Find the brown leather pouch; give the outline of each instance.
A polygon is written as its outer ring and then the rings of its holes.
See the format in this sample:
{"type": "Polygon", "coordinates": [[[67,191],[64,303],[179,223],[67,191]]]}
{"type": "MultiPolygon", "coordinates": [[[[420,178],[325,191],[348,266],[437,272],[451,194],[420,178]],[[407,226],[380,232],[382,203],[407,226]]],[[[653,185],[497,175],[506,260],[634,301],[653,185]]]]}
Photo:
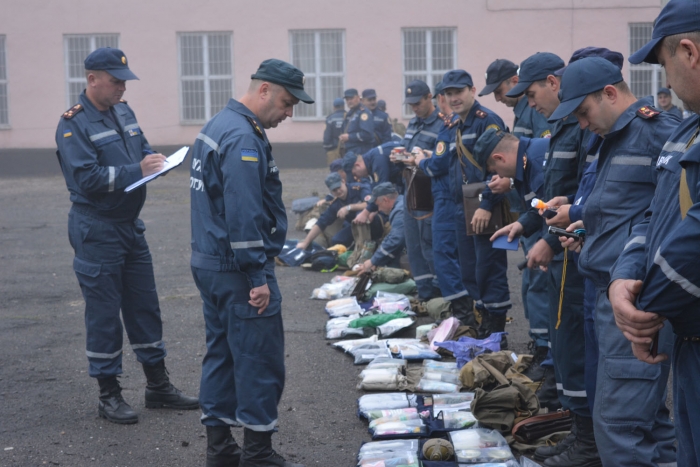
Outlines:
{"type": "Polygon", "coordinates": [[[403,176],[406,188],[405,201],[410,211],[432,211],[434,206],[431,185],[431,178],[424,173],[422,169],[415,167],[406,167],[403,171],[403,176]]]}
{"type": "MultiPolygon", "coordinates": [[[[481,182],[462,185],[463,199],[463,203],[466,223],[467,235],[476,235],[471,224],[472,219],[481,202],[480,195],[486,187],[486,183],[481,182]]],[[[510,204],[506,198],[503,201],[493,206],[491,218],[487,226],[484,231],[479,234],[483,235],[487,234],[490,235],[511,222],[510,216],[506,216],[510,210],[510,204]]]]}
{"type": "Polygon", "coordinates": [[[572,420],[570,412],[566,410],[530,417],[523,420],[513,426],[512,433],[513,437],[519,442],[526,444],[532,444],[537,440],[543,437],[554,433],[571,430],[572,420]]]}

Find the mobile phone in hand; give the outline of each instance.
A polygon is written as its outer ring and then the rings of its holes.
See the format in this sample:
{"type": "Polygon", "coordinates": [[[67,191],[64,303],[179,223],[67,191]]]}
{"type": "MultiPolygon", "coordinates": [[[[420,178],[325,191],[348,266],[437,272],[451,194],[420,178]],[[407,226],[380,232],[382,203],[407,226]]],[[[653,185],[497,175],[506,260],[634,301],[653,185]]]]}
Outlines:
{"type": "Polygon", "coordinates": [[[559,227],[549,226],[548,232],[553,235],[566,237],[571,238],[577,241],[581,240],[583,236],[578,233],[566,231],[565,229],[557,228],[559,227]]]}

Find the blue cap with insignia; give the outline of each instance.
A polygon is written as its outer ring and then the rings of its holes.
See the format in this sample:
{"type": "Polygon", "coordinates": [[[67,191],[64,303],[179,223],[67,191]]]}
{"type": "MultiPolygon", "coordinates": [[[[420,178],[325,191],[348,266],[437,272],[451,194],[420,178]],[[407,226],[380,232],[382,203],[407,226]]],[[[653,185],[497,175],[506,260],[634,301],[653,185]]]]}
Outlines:
{"type": "Polygon", "coordinates": [[[344,90],[344,97],[345,99],[354,97],[359,95],[357,89],[351,88],[344,90]]]}
{"type": "Polygon", "coordinates": [[[344,107],[344,99],[342,98],[335,98],[333,101],[333,107],[344,107]]]}
{"type": "Polygon", "coordinates": [[[276,59],[269,59],[262,62],[255,74],[251,75],[251,79],[255,79],[270,82],[282,86],[293,96],[303,102],[313,105],[314,101],[304,90],[305,78],[303,72],[296,67],[286,62],[276,59]]]}
{"type": "Polygon", "coordinates": [[[516,64],[506,59],[497,59],[488,66],[485,77],[486,79],[486,85],[478,95],[479,96],[487,95],[493,92],[505,81],[517,75],[518,67],[516,64]]]}
{"type": "Polygon", "coordinates": [[[350,173],[357,159],[357,155],[353,152],[352,151],[348,151],[344,156],[342,160],[343,168],[346,172],[350,173]]]}
{"type": "Polygon", "coordinates": [[[663,87],[658,90],[657,95],[660,94],[665,94],[671,96],[671,92],[670,89],[663,87]]]}
{"type": "Polygon", "coordinates": [[[362,94],[362,98],[368,99],[369,98],[376,98],[377,96],[376,92],[375,90],[370,88],[371,89],[367,89],[363,90],[362,94]]]}
{"type": "Polygon", "coordinates": [[[430,88],[424,81],[420,80],[412,80],[407,86],[405,92],[405,99],[404,103],[409,104],[415,104],[419,102],[425,95],[430,94],[430,88]]]}
{"type": "Polygon", "coordinates": [[[326,177],[325,182],[325,183],[330,191],[332,191],[338,188],[342,185],[342,179],[340,175],[336,172],[332,172],[326,177]]]}
{"type": "Polygon", "coordinates": [[[577,109],[589,94],[602,90],[605,86],[614,84],[623,80],[621,69],[602,57],[587,57],[568,66],[562,77],[560,96],[560,104],[549,118],[548,122],[554,122],[567,116],[577,109]]]}
{"type": "Polygon", "coordinates": [[[518,70],[519,82],[505,95],[508,97],[518,97],[524,93],[534,82],[546,79],[550,75],[554,75],[555,72],[565,66],[565,62],[558,56],[552,53],[544,52],[539,52],[524,60],[521,64],[518,70]]]}
{"type": "Polygon", "coordinates": [[[138,80],[138,77],[129,69],[127,60],[124,54],[121,50],[107,47],[105,48],[98,48],[87,56],[84,62],[85,70],[100,70],[107,71],[110,75],[119,80],[138,80]]]}
{"type": "Polygon", "coordinates": [[[393,194],[398,192],[395,186],[390,182],[383,182],[378,184],[374,187],[372,191],[372,195],[369,201],[371,203],[375,203],[378,197],[393,194]]]}
{"type": "Polygon", "coordinates": [[[442,79],[443,88],[446,90],[450,88],[462,89],[466,87],[473,87],[473,81],[471,75],[467,71],[459,69],[455,69],[457,70],[452,70],[443,75],[443,81],[442,79]]]}
{"type": "Polygon", "coordinates": [[[478,139],[474,147],[474,156],[476,161],[482,168],[484,179],[487,177],[486,162],[498,144],[503,138],[505,136],[506,132],[492,128],[484,132],[478,139]]]}
{"type": "Polygon", "coordinates": [[[629,57],[629,62],[633,64],[639,64],[643,62],[654,64],[659,64],[656,54],[655,48],[665,37],[678,34],[700,31],[700,24],[697,22],[700,17],[700,2],[696,1],[680,0],[670,0],[661,11],[654,23],[651,40],[640,49],[629,57]]]}
{"type": "Polygon", "coordinates": [[[383,100],[378,100],[377,103],[377,108],[382,111],[386,111],[386,102],[383,100]]]}
{"type": "MultiPolygon", "coordinates": [[[[583,58],[596,56],[604,58],[612,63],[622,69],[624,62],[624,58],[622,54],[618,52],[612,51],[606,48],[592,47],[586,47],[577,50],[573,53],[569,61],[569,65],[583,58]]],[[[554,75],[558,76],[562,76],[567,67],[563,67],[555,72],[554,75]]]]}

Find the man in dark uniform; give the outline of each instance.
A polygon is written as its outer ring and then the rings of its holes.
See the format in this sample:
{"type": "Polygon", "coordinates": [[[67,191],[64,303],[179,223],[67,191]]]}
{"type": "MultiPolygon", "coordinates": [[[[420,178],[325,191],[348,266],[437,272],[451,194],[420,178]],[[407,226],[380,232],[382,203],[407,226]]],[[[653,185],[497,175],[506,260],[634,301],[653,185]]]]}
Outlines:
{"type": "Polygon", "coordinates": [[[388,115],[385,111],[378,108],[378,104],[376,91],[373,89],[365,89],[362,93],[362,103],[372,112],[374,123],[374,128],[376,141],[376,145],[388,142],[392,140],[392,127],[388,115]]]}
{"type": "Polygon", "coordinates": [[[145,225],[138,217],[146,198],[146,185],[125,194],[124,189],[144,177],[162,170],[164,156],[153,152],[131,108],[121,98],[126,88],[125,80],[138,79],[128,68],[126,57],[120,49],[98,48],[85,59],[87,86],[76,105],[63,114],[56,133],[57,153],[73,205],[69,215],[69,239],[75,253],[73,266],[85,300],[85,320],[87,331],[86,353],[89,361],[89,376],[97,378],[100,388],[99,415],[114,423],[129,424],[138,422],[138,416],[123,399],[117,378],[122,372],[122,335],[125,328],[138,362],[142,363],[147,379],[146,408],[197,409],[198,399],[182,395],[169,381],[164,362],[166,351],[162,336],[162,324],[150,252],[144,236],[145,225]],[[124,328],[120,319],[121,308],[124,328]]]}
{"type": "Polygon", "coordinates": [[[672,101],[672,97],[670,89],[663,87],[657,92],[657,98],[659,107],[664,111],[671,113],[681,119],[683,118],[683,113],[678,107],[674,105],[672,101]]]}
{"type": "MultiPolygon", "coordinates": [[[[382,266],[395,267],[400,267],[400,258],[405,246],[405,238],[403,226],[403,221],[404,197],[400,195],[393,184],[386,182],[375,185],[372,191],[372,196],[370,201],[378,206],[379,212],[388,218],[389,231],[383,239],[371,258],[362,263],[362,272],[367,272],[382,266]]],[[[376,215],[375,219],[380,217],[376,215]]]]}
{"type": "Polygon", "coordinates": [[[344,132],[339,137],[339,141],[344,144],[345,152],[353,152],[359,154],[363,154],[378,144],[375,135],[374,119],[371,111],[361,103],[361,99],[356,89],[351,88],[344,91],[344,97],[348,110],[343,126],[344,132]]]}
{"type": "Polygon", "coordinates": [[[343,124],[345,119],[344,102],[343,98],[336,98],[333,102],[334,112],[329,115],[326,119],[326,126],[324,131],[323,146],[327,154],[327,161],[329,164],[334,160],[340,158],[339,145],[339,137],[343,132],[343,124]]]}
{"type": "Polygon", "coordinates": [[[204,304],[203,309],[206,325],[207,353],[203,361],[200,394],[202,422],[207,428],[208,448],[207,452],[208,466],[299,466],[286,461],[272,449],[271,437],[278,420],[277,406],[281,397],[285,378],[284,336],[281,309],[281,296],[274,272],[274,259],[281,251],[286,237],[287,221],[278,170],[264,129],[274,128],[293,113],[294,105],[300,101],[314,103],[303,88],[305,79],[302,71],[285,62],[271,58],[263,62],[253,76],[247,92],[239,101],[231,99],[226,107],[204,126],[194,145],[191,178],[197,182],[191,184],[192,241],[192,272],[204,304]],[[230,426],[244,426],[244,444],[242,452],[231,436],[230,426]]]}

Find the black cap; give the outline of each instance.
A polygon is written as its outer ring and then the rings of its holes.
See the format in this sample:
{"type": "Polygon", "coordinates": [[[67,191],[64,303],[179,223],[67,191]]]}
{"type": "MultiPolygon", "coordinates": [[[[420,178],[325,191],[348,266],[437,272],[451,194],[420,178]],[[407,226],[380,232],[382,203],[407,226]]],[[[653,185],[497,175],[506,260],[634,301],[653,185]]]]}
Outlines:
{"type": "Polygon", "coordinates": [[[555,54],[546,52],[539,52],[524,60],[521,64],[518,70],[519,82],[505,95],[508,97],[518,97],[524,93],[534,82],[546,79],[548,75],[552,75],[558,70],[565,66],[564,61],[555,54]]]}
{"type": "Polygon", "coordinates": [[[691,32],[700,31],[700,24],[697,22],[700,17],[700,3],[696,0],[670,0],[661,11],[654,23],[651,40],[640,49],[629,57],[629,62],[633,64],[638,64],[644,62],[654,64],[658,64],[658,60],[656,56],[655,49],[656,45],[660,42],[667,36],[691,32]]]}
{"type": "Polygon", "coordinates": [[[487,95],[495,91],[504,81],[517,75],[518,67],[516,64],[506,59],[497,59],[488,66],[485,77],[486,81],[486,85],[478,95],[481,96],[487,95]]]}
{"type": "Polygon", "coordinates": [[[344,107],[345,103],[343,98],[335,98],[333,101],[333,106],[336,108],[340,107],[344,107]]]}
{"type": "Polygon", "coordinates": [[[305,77],[302,71],[290,64],[281,60],[275,59],[269,59],[262,62],[255,74],[251,75],[251,79],[256,79],[269,82],[283,86],[291,95],[303,102],[311,105],[315,101],[304,91],[305,77]]]}
{"type": "Polygon", "coordinates": [[[354,97],[359,95],[357,89],[351,88],[344,90],[344,97],[345,99],[354,97]]]}
{"type": "Polygon", "coordinates": [[[657,95],[662,93],[671,96],[671,92],[670,89],[663,87],[658,90],[657,95]]]}
{"type": "MultiPolygon", "coordinates": [[[[586,47],[577,50],[573,53],[569,61],[569,65],[583,58],[597,56],[605,59],[622,69],[624,62],[624,58],[622,54],[618,52],[612,51],[606,48],[592,47],[586,47]]],[[[567,67],[563,67],[555,72],[554,75],[558,76],[562,76],[567,67]]]]}
{"type": "Polygon", "coordinates": [[[486,178],[487,174],[486,167],[486,162],[500,141],[502,140],[506,133],[504,131],[498,130],[492,128],[484,132],[478,139],[474,147],[474,156],[478,164],[481,166],[484,177],[486,178]]]}
{"type": "Polygon", "coordinates": [[[374,187],[372,191],[372,195],[369,202],[375,203],[378,197],[393,194],[398,192],[395,186],[390,182],[383,182],[378,184],[374,187]]]}
{"type": "Polygon", "coordinates": [[[362,98],[376,98],[377,96],[376,91],[373,89],[364,89],[362,93],[362,98]]]}
{"type": "Polygon", "coordinates": [[[409,104],[415,104],[419,102],[424,96],[430,93],[430,88],[424,81],[420,80],[414,80],[409,83],[406,88],[405,93],[405,99],[404,103],[409,104]]]}
{"type": "Polygon", "coordinates": [[[119,80],[138,80],[138,77],[129,69],[127,60],[124,54],[121,50],[112,48],[98,48],[87,56],[84,62],[85,70],[100,70],[107,71],[110,75],[119,80]]]}

